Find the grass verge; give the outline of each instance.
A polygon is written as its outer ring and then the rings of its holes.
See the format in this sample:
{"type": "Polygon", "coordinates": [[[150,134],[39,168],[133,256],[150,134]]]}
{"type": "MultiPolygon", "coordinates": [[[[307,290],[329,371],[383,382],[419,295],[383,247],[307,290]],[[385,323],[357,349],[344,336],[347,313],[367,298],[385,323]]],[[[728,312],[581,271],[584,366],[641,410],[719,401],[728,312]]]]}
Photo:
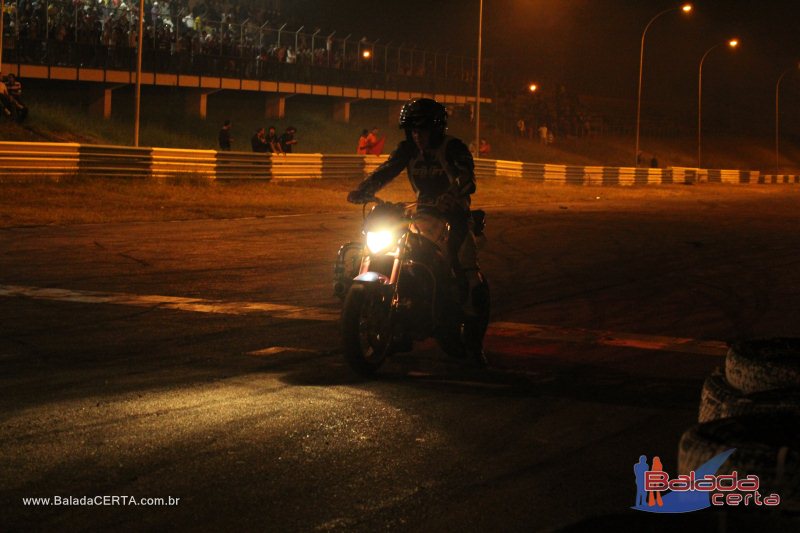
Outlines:
{"type": "MultiPolygon", "coordinates": [[[[302,180],[287,182],[230,182],[194,180],[186,182],[143,180],[95,179],[70,178],[60,181],[0,182],[0,226],[5,228],[35,225],[157,221],[207,219],[223,219],[277,215],[357,211],[361,208],[345,202],[346,193],[355,187],[359,180],[302,180]]],[[[518,180],[495,178],[480,183],[472,204],[492,208],[505,207],[536,210],[645,208],[651,204],[669,202],[676,208],[698,202],[732,202],[750,200],[754,197],[784,199],[790,195],[796,197],[800,188],[789,186],[745,186],[723,185],[619,187],[600,187],[537,185],[518,180]]],[[[406,180],[400,177],[379,194],[386,200],[413,200],[413,195],[406,180]]]]}

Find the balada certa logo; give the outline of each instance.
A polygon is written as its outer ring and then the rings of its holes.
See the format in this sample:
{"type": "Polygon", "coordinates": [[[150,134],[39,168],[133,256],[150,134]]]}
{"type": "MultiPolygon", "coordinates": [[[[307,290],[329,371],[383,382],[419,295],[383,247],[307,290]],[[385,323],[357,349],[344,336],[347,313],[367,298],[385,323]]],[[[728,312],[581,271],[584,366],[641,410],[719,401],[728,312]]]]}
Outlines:
{"type": "Polygon", "coordinates": [[[735,471],[727,475],[716,475],[721,466],[736,449],[731,449],[716,456],[694,471],[672,478],[664,471],[659,457],[653,457],[652,465],[648,465],[646,456],[642,455],[634,467],[637,489],[636,505],[631,508],[640,511],[659,513],[683,513],[701,510],[714,506],[776,506],[780,504],[780,496],[776,494],[762,495],[759,490],[760,484],[758,476],[752,474],[748,475],[735,471]]]}

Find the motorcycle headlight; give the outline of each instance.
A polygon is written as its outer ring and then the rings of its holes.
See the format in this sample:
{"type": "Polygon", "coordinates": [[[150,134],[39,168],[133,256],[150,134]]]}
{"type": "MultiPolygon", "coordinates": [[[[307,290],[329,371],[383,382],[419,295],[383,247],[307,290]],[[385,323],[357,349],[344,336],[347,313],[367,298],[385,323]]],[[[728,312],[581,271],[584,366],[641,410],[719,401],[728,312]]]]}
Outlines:
{"type": "Polygon", "coordinates": [[[371,253],[376,254],[386,250],[396,243],[396,239],[394,233],[388,230],[383,231],[367,232],[366,241],[367,247],[371,253]]]}

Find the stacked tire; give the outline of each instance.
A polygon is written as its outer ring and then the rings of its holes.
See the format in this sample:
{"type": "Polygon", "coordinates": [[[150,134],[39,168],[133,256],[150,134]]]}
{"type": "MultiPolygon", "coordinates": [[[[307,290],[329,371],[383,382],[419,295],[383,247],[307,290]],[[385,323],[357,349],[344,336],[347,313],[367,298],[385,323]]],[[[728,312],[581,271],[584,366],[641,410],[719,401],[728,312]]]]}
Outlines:
{"type": "Polygon", "coordinates": [[[721,467],[718,474],[739,473],[740,478],[750,474],[758,474],[760,481],[759,491],[762,495],[777,494],[781,497],[780,509],[800,512],[800,339],[780,338],[737,342],[731,345],[726,356],[724,369],[718,369],[706,379],[702,389],[698,423],[682,435],[679,447],[679,471],[684,474],[696,469],[715,456],[733,447],[737,450],[721,467]]]}

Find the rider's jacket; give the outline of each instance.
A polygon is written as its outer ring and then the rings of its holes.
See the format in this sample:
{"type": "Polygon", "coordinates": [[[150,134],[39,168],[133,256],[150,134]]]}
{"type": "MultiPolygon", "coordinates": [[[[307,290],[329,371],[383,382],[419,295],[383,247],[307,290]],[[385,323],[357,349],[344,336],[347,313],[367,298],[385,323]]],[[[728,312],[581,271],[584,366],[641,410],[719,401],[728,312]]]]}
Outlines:
{"type": "Polygon", "coordinates": [[[412,187],[416,193],[419,203],[434,203],[443,193],[452,192],[457,200],[453,210],[464,212],[469,211],[470,195],[475,192],[474,161],[465,143],[454,137],[444,136],[438,146],[422,151],[411,141],[407,140],[401,142],[391,154],[388,160],[371,173],[359,186],[359,191],[366,194],[373,195],[405,169],[412,187]]]}

